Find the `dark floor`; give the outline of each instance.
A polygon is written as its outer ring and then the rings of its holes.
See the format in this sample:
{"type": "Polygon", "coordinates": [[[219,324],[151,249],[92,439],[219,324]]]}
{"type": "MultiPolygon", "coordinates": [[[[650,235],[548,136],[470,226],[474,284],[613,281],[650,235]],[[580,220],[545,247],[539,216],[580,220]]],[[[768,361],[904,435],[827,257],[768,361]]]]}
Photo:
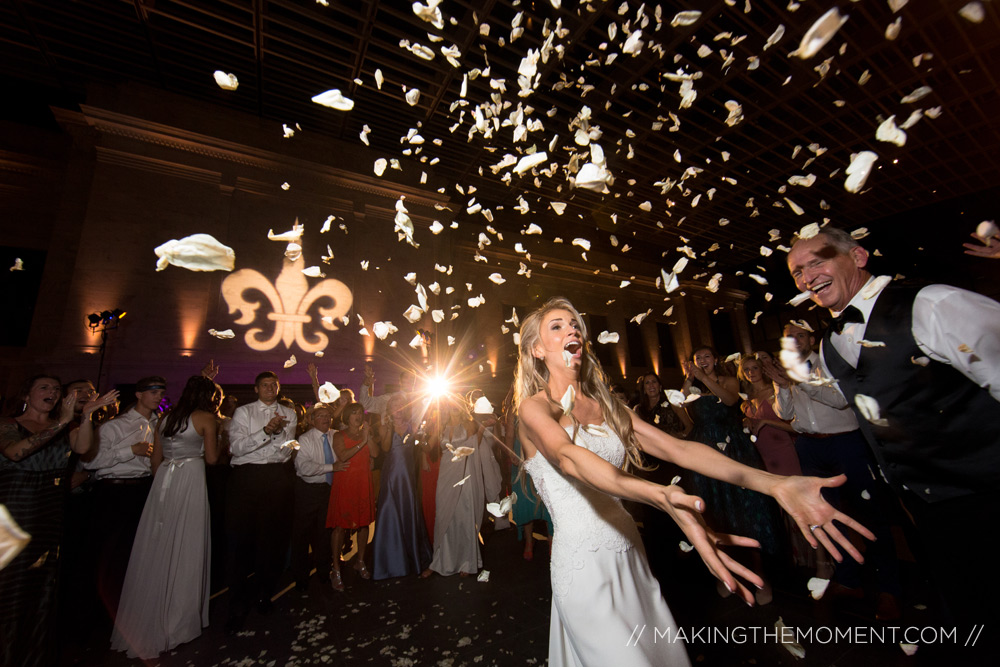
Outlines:
{"type": "MultiPolygon", "coordinates": [[[[314,577],[306,596],[292,587],[278,597],[269,616],[250,615],[244,632],[230,638],[223,631],[227,602],[225,592],[212,600],[211,623],[200,638],[161,657],[162,666],[267,666],[369,664],[402,667],[413,665],[540,665],[546,662],[550,601],[546,542],[538,542],[535,559],[525,563],[513,529],[488,536],[483,556],[491,577],[486,584],[471,578],[433,576],[426,580],[415,577],[383,582],[363,581],[345,564],[345,593],[334,594],[327,582],[314,577]]],[[[960,647],[922,647],[914,657],[906,656],[896,642],[869,637],[868,643],[804,641],[805,658],[799,660],[772,639],[762,638],[765,629],[773,633],[779,616],[788,627],[882,627],[873,618],[874,601],[864,601],[841,605],[810,600],[805,584],[808,573],[790,569],[771,573],[776,589],[773,603],[752,609],[734,598],[721,599],[699,558],[690,554],[667,566],[671,573],[662,577],[664,594],[681,628],[712,628],[735,633],[728,643],[718,637],[687,642],[693,665],[776,665],[880,667],[969,664],[960,647]]],[[[109,633],[93,633],[81,644],[66,650],[64,665],[141,665],[107,649],[109,633]]],[[[919,600],[908,599],[900,627],[932,625],[930,612],[919,608],[919,600]]]]}

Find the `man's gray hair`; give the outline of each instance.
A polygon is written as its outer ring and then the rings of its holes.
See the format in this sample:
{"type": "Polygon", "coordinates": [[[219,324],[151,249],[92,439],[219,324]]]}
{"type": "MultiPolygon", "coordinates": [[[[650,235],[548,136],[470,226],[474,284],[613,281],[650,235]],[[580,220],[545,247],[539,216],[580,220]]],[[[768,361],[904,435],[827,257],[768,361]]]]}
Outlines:
{"type": "MultiPolygon", "coordinates": [[[[862,246],[847,232],[841,229],[830,226],[826,226],[821,229],[819,233],[827,238],[830,245],[837,249],[840,254],[848,254],[854,248],[862,246]]],[[[792,245],[793,249],[797,243],[803,239],[796,237],[792,245]]]]}

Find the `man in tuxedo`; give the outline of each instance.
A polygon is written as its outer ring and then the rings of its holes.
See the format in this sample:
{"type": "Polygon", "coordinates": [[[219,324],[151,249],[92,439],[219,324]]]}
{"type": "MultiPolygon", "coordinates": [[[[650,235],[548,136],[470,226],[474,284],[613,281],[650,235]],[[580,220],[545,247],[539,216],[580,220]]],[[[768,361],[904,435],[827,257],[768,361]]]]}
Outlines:
{"type": "Polygon", "coordinates": [[[889,276],[874,278],[867,268],[869,254],[845,231],[827,227],[819,235],[795,241],[786,262],[798,289],[810,292],[813,301],[834,315],[833,323],[823,337],[820,356],[825,376],[837,379],[842,404],[852,406],[881,471],[911,516],[922,543],[921,559],[942,596],[945,617],[964,626],[996,622],[1000,581],[993,571],[1000,540],[996,525],[1000,511],[1000,304],[981,295],[946,285],[931,285],[921,288],[893,284],[889,276]]]}

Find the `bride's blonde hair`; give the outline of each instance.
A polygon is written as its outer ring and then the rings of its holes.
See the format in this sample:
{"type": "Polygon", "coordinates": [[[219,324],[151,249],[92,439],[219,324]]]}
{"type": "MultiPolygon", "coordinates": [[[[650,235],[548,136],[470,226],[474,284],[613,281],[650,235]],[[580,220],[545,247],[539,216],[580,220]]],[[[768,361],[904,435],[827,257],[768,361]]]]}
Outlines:
{"type": "MultiPolygon", "coordinates": [[[[548,388],[549,374],[544,361],[535,357],[533,351],[540,341],[540,333],[543,317],[554,310],[564,310],[571,313],[579,327],[583,345],[579,373],[580,393],[597,401],[607,424],[620,438],[625,447],[626,455],[625,469],[636,468],[646,470],[634,432],[629,412],[622,402],[611,395],[607,377],[593,353],[585,325],[579,313],[568,299],[561,297],[553,297],[523,320],[520,331],[519,358],[516,372],[514,401],[516,411],[520,408],[521,403],[542,391],[552,406],[561,411],[561,405],[551,394],[548,388]]],[[[572,440],[576,438],[580,425],[574,415],[570,413],[573,426],[572,440]]]]}

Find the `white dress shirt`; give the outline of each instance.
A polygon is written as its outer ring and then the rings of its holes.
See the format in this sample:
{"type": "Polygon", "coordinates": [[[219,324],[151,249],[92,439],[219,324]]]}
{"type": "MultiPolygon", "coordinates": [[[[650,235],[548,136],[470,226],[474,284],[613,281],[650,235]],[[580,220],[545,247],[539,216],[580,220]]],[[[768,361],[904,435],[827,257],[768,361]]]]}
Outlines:
{"type": "MultiPolygon", "coordinates": [[[[302,481],[313,484],[326,483],[326,475],[333,472],[333,463],[326,463],[326,457],[324,452],[323,433],[313,427],[298,439],[300,446],[294,462],[297,475],[302,481]]],[[[337,458],[332,446],[333,438],[336,432],[332,428],[326,432],[328,443],[327,448],[335,463],[337,458]]]]}
{"type": "Polygon", "coordinates": [[[282,447],[283,444],[295,439],[297,417],[293,410],[278,403],[267,405],[258,400],[254,403],[238,407],[234,414],[229,428],[230,448],[232,455],[231,465],[283,463],[289,460],[293,451],[291,447],[282,447]],[[269,435],[262,430],[277,413],[288,419],[285,428],[269,435]]]}
{"type": "MultiPolygon", "coordinates": [[[[1000,303],[977,293],[945,285],[931,285],[920,289],[914,301],[912,315],[912,334],[920,350],[929,358],[950,365],[981,387],[988,388],[993,398],[1000,402],[1000,303]]],[[[868,320],[881,292],[865,300],[863,287],[848,303],[861,312],[866,322],[846,324],[841,334],[834,333],[831,338],[834,349],[853,367],[857,368],[861,347],[859,341],[864,339],[868,320]]],[[[829,374],[824,358],[823,371],[829,374]]]]}
{"type": "Polygon", "coordinates": [[[153,442],[158,419],[154,412],[148,420],[133,408],[97,428],[97,453],[91,461],[83,463],[85,469],[94,471],[96,479],[135,479],[149,476],[151,472],[151,461],[149,456],[136,456],[131,449],[134,444],[141,442],[153,442]]]}
{"type": "MultiPolygon", "coordinates": [[[[806,434],[832,434],[848,432],[858,428],[856,416],[841,392],[832,386],[818,386],[803,383],[785,387],[775,386],[775,399],[773,405],[776,415],[783,420],[790,420],[795,431],[806,434]]],[[[817,352],[811,352],[807,359],[812,369],[819,369],[820,360],[817,352]]]]}

